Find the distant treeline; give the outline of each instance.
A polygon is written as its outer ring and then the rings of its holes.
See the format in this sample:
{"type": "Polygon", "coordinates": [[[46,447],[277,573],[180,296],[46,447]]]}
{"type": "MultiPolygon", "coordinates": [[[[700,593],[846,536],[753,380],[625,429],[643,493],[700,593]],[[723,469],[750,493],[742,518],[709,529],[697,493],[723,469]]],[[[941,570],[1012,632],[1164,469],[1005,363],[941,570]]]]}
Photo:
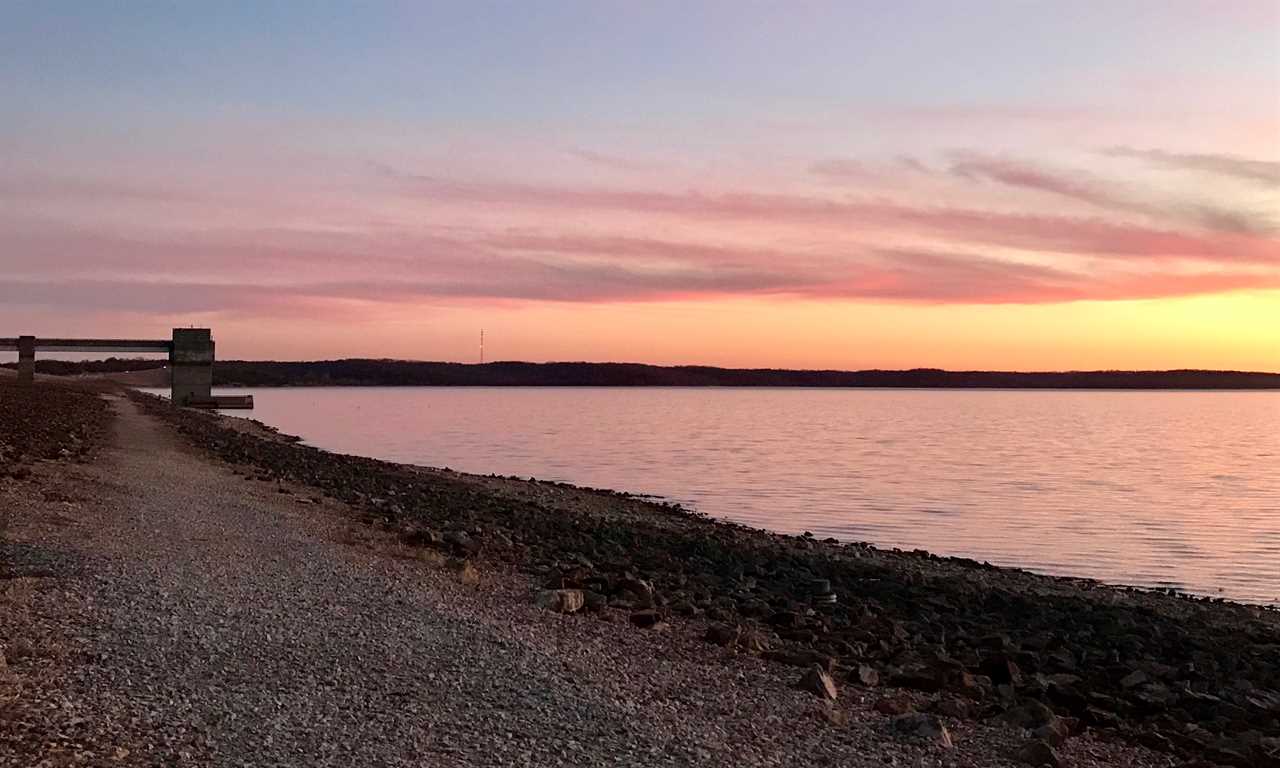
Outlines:
{"type": "MultiPolygon", "coordinates": [[[[117,373],[161,368],[167,365],[167,361],[162,359],[120,358],[112,357],[102,360],[68,361],[52,359],[42,359],[37,357],[35,364],[35,372],[48,375],[71,376],[85,374],[117,373]]],[[[17,367],[17,362],[0,363],[0,367],[13,369],[17,367]]]]}
{"type": "Polygon", "coordinates": [[[925,369],[904,370],[824,371],[770,369],[731,369],[703,366],[660,366],[620,363],[545,363],[501,362],[478,364],[357,359],[329,361],[289,362],[221,361],[214,366],[214,384],[225,386],[407,385],[434,386],[689,386],[993,388],[1175,389],[1280,389],[1280,374],[1186,370],[1164,371],[1107,371],[1030,373],[925,369]]]}
{"type": "MultiPolygon", "coordinates": [[[[715,386],[756,387],[832,387],[1074,389],[1280,389],[1280,374],[1205,370],[1024,372],[975,371],[948,371],[937,369],[839,371],[829,370],[731,369],[706,366],[658,366],[641,364],[572,362],[566,363],[499,362],[483,364],[360,359],[307,362],[219,361],[214,366],[215,386],[275,387],[280,386],[715,386]]],[[[36,360],[37,372],[57,375],[71,375],[149,370],[167,365],[164,360],[111,358],[91,361],[36,360]]]]}

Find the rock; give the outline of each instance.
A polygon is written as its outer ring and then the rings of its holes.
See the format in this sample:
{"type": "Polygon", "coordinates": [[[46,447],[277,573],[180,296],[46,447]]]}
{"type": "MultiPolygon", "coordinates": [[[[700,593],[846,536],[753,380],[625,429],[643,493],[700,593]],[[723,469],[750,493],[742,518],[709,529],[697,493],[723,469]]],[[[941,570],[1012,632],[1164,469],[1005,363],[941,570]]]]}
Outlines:
{"type": "Polygon", "coordinates": [[[838,709],[830,702],[824,702],[819,708],[819,713],[822,718],[833,725],[842,726],[847,725],[849,720],[847,711],[838,709]]]}
{"type": "Polygon", "coordinates": [[[585,603],[585,596],[581,590],[573,589],[554,589],[541,591],[537,600],[541,606],[550,610],[561,613],[573,613],[581,609],[585,603]]]}
{"type": "Polygon", "coordinates": [[[696,606],[693,602],[686,599],[675,603],[671,606],[671,610],[678,615],[689,617],[696,617],[701,613],[701,609],[696,606]]]}
{"type": "Polygon", "coordinates": [[[769,650],[762,653],[764,658],[791,666],[804,667],[816,665],[828,671],[832,671],[835,666],[835,658],[811,649],[781,649],[777,650],[769,650]]]}
{"type": "Polygon", "coordinates": [[[1060,768],[1062,764],[1060,757],[1050,745],[1044,741],[1036,739],[1028,743],[1018,750],[1015,756],[1022,763],[1039,768],[1046,766],[1053,768],[1060,768]]]}
{"type": "Polygon", "coordinates": [[[868,665],[863,664],[858,666],[856,673],[858,679],[864,686],[873,687],[878,685],[880,681],[879,674],[874,668],[868,665]]]}
{"type": "Polygon", "coordinates": [[[462,559],[450,561],[449,565],[450,569],[456,573],[461,583],[470,586],[474,586],[480,582],[480,577],[478,572],[469,560],[462,559]]]}
{"type": "Polygon", "coordinates": [[[721,624],[712,624],[707,628],[704,638],[706,641],[720,646],[730,646],[736,643],[741,633],[740,627],[721,624]]]}
{"type": "Polygon", "coordinates": [[[589,612],[594,613],[600,613],[607,605],[608,600],[604,595],[597,592],[584,590],[584,609],[589,612]]]}
{"type": "Polygon", "coordinates": [[[1032,734],[1033,738],[1044,742],[1053,747],[1061,746],[1070,735],[1070,729],[1063,718],[1055,718],[1054,720],[1033,730],[1032,734]]]}
{"type": "Polygon", "coordinates": [[[1126,689],[1133,689],[1146,683],[1150,680],[1147,674],[1140,670],[1134,670],[1122,678],[1119,682],[1120,686],[1126,689]]]}
{"type": "Polygon", "coordinates": [[[804,674],[796,684],[796,687],[830,701],[836,700],[839,694],[833,679],[823,668],[815,664],[804,674]]]}
{"type": "Polygon", "coordinates": [[[1057,718],[1056,714],[1047,705],[1035,700],[1028,700],[1005,712],[1002,718],[1007,722],[1015,726],[1029,730],[1053,723],[1057,718]]]}
{"type": "Polygon", "coordinates": [[[941,675],[941,679],[943,686],[946,690],[964,695],[972,699],[979,700],[985,697],[989,685],[984,687],[983,682],[989,680],[983,676],[975,676],[963,669],[948,670],[941,675]]]}
{"type": "Polygon", "coordinates": [[[928,692],[938,691],[942,685],[936,672],[928,666],[923,664],[913,664],[902,669],[890,677],[889,681],[892,686],[928,692]]]}
{"type": "Polygon", "coordinates": [[[800,624],[802,620],[796,612],[792,611],[781,611],[773,614],[769,617],[767,623],[775,627],[794,627],[800,624]]]}
{"type": "Polygon", "coordinates": [[[769,642],[766,636],[755,630],[745,629],[738,638],[738,647],[748,652],[755,653],[759,653],[768,650],[769,646],[769,642]]]}
{"type": "Polygon", "coordinates": [[[892,722],[893,731],[914,738],[923,740],[941,747],[949,749],[953,746],[950,734],[938,717],[926,713],[912,712],[896,716],[892,722]]]}
{"type": "Polygon", "coordinates": [[[473,555],[479,552],[480,548],[480,543],[464,531],[458,530],[445,533],[443,537],[443,542],[458,552],[473,555]]]}
{"type": "Polygon", "coordinates": [[[1019,665],[1005,654],[1001,653],[987,657],[978,668],[980,672],[990,678],[995,685],[1010,685],[1016,687],[1022,683],[1022,674],[1019,665]]]}
{"type": "Polygon", "coordinates": [[[646,581],[631,577],[625,577],[618,582],[617,587],[618,594],[629,596],[634,606],[641,609],[652,609],[655,604],[654,590],[652,584],[646,581]]]}
{"type": "Polygon", "coordinates": [[[978,707],[971,699],[955,696],[943,696],[931,707],[932,711],[940,715],[962,720],[969,720],[976,719],[978,714],[978,707]]]}
{"type": "Polygon", "coordinates": [[[877,700],[873,708],[879,713],[887,715],[900,715],[914,711],[914,705],[910,699],[901,695],[887,696],[877,700]]]}
{"type": "Polygon", "coordinates": [[[1084,711],[1083,716],[1087,722],[1095,726],[1105,728],[1118,728],[1121,724],[1121,719],[1113,712],[1094,706],[1087,706],[1084,711]]]}
{"type": "Polygon", "coordinates": [[[658,612],[654,610],[642,610],[631,613],[630,618],[631,623],[636,626],[643,629],[653,628],[661,622],[661,618],[658,612]]]}

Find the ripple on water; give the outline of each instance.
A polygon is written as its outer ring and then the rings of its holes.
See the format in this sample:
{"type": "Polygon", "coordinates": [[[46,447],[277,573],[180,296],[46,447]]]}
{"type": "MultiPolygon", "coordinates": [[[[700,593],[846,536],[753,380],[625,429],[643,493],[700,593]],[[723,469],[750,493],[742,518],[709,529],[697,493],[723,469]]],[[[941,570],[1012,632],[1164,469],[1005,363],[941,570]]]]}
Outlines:
{"type": "Polygon", "coordinates": [[[1052,573],[1148,587],[1166,581],[1195,594],[1219,594],[1239,600],[1273,602],[1280,593],[1280,575],[1275,571],[1280,533],[1280,392],[1039,392],[872,390],[406,388],[254,389],[255,417],[320,448],[472,472],[556,478],[587,486],[647,492],[694,506],[703,513],[794,534],[806,529],[839,538],[965,557],[1052,573]]]}

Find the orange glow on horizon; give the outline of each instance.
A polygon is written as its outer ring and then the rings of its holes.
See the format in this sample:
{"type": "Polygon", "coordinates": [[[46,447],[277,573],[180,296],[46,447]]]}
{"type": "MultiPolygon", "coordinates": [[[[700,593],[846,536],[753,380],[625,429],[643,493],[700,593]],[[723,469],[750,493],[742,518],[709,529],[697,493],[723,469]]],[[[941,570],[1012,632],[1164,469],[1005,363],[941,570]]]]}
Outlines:
{"type": "MultiPolygon", "coordinates": [[[[486,360],[603,361],[815,369],[914,368],[1029,370],[1153,369],[1196,368],[1280,372],[1280,290],[1165,299],[1029,305],[933,305],[773,299],[589,304],[560,303],[429,306],[350,305],[293,322],[285,318],[276,323],[245,322],[229,315],[183,316],[182,322],[208,323],[215,329],[222,359],[321,359],[366,357],[473,362],[478,358],[478,329],[486,329],[486,360]]],[[[114,319],[112,326],[154,332],[154,320],[114,319]]]]}

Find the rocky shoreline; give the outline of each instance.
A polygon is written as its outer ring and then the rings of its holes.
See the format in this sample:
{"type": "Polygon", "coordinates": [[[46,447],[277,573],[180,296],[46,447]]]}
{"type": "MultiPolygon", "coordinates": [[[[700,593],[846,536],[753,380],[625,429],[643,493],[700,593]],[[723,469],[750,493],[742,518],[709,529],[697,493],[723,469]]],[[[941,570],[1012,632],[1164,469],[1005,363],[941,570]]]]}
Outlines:
{"type": "Polygon", "coordinates": [[[20,478],[28,476],[31,462],[69,458],[75,460],[87,459],[102,442],[109,428],[110,412],[103,400],[88,391],[60,386],[43,386],[38,388],[18,385],[15,379],[0,379],[0,476],[8,475],[20,478]]]}
{"type": "Polygon", "coordinates": [[[701,635],[710,643],[797,667],[798,682],[822,698],[846,687],[873,690],[876,710],[895,718],[894,727],[933,740],[948,738],[936,715],[973,720],[995,719],[1026,729],[1020,760],[1031,765],[1059,765],[1058,745],[1086,730],[1155,748],[1190,765],[1280,766],[1280,612],[1260,607],[1107,587],[1084,581],[1046,577],[957,559],[775,534],[719,522],[680,509],[614,492],[413,467],[320,451],[250,422],[170,407],[163,399],[132,392],[135,402],[178,429],[192,443],[258,481],[301,484],[363,512],[365,522],[398,534],[405,544],[446,558],[462,572],[471,567],[525,573],[542,587],[534,596],[550,609],[633,623],[638,631],[667,623],[701,635]]]}

